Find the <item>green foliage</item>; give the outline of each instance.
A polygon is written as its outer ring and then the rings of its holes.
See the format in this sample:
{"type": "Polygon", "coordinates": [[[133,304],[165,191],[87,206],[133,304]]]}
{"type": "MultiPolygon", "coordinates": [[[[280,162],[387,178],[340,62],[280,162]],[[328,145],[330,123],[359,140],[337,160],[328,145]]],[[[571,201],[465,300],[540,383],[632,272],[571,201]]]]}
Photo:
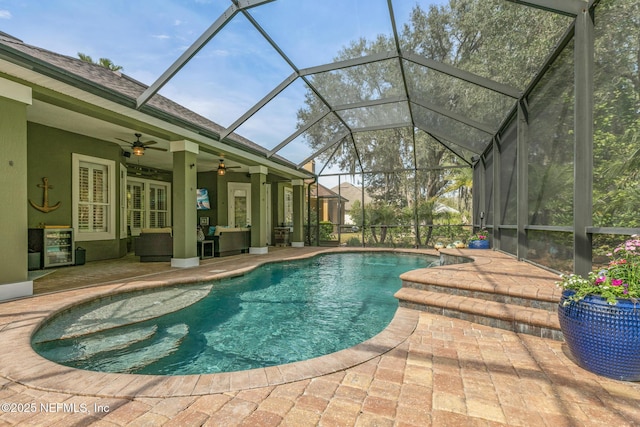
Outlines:
{"type": "Polygon", "coordinates": [[[384,244],[389,231],[389,226],[395,225],[396,219],[399,211],[397,205],[384,203],[384,202],[379,201],[368,205],[368,209],[365,210],[368,214],[369,224],[371,228],[372,237],[376,243],[384,244]]]}
{"type": "Polygon", "coordinates": [[[115,65],[109,58],[100,58],[97,62],[93,60],[91,56],[85,54],[78,51],[78,58],[83,61],[93,64],[99,65],[112,71],[119,71],[123,70],[123,66],[115,65]]]}
{"type": "Polygon", "coordinates": [[[485,229],[481,229],[483,230],[479,230],[474,233],[472,233],[468,240],[468,241],[481,240],[485,240],[489,239],[489,234],[487,230],[485,229]]]}
{"type": "Polygon", "coordinates": [[[640,110],[640,19],[640,3],[633,0],[600,1],[596,10],[594,120],[594,222],[595,226],[626,227],[640,227],[640,221],[640,195],[638,181],[640,162],[640,122],[637,115],[640,110]]]}
{"type": "MultiPolygon", "coordinates": [[[[351,216],[358,227],[364,227],[366,244],[390,245],[402,244],[417,227],[416,244],[427,245],[437,240],[450,241],[458,232],[452,227],[435,228],[431,224],[470,223],[472,169],[445,167],[465,165],[459,158],[470,159],[470,151],[447,140],[437,140],[419,129],[432,129],[449,135],[480,152],[488,141],[488,136],[413,105],[417,129],[403,128],[354,133],[339,144],[333,158],[327,159],[335,150],[325,150],[321,159],[349,174],[364,170],[362,185],[375,202],[365,207],[363,221],[361,202],[354,203],[351,216]],[[460,215],[442,215],[435,210],[443,204],[456,208],[460,215]],[[411,225],[405,230],[397,224],[411,225]]],[[[593,183],[593,225],[597,227],[640,227],[640,119],[640,3],[636,0],[601,0],[595,10],[595,45],[593,183]]],[[[524,90],[570,24],[572,18],[500,0],[457,0],[425,10],[416,5],[409,21],[400,29],[400,49],[524,90]]],[[[574,136],[575,123],[574,62],[573,44],[571,41],[528,96],[529,114],[528,192],[529,224],[561,226],[573,224],[574,136]]],[[[483,88],[403,60],[404,71],[409,77],[410,95],[416,103],[426,102],[479,122],[499,126],[514,101],[483,88]]],[[[311,76],[314,85],[335,104],[347,104],[404,95],[396,61],[382,61],[311,76]]],[[[334,59],[343,60],[395,49],[395,41],[384,34],[371,40],[359,39],[346,46],[334,59]]],[[[553,240],[546,235],[531,243],[531,256],[548,266],[546,255],[566,261],[561,255],[549,251],[572,247],[572,233],[557,233],[553,240]]],[[[331,114],[307,132],[309,144],[314,151],[345,131],[343,123],[331,114]]],[[[367,109],[348,119],[355,129],[394,118],[394,109],[384,107],[377,112],[367,109]]],[[[309,90],[305,108],[297,112],[300,128],[326,110],[326,105],[309,90]]],[[[603,251],[596,247],[593,252],[600,258],[603,251]]]]}
{"type": "MultiPolygon", "coordinates": [[[[490,136],[471,127],[433,113],[415,105],[416,129],[409,127],[355,133],[338,144],[337,150],[324,150],[319,160],[348,173],[379,171],[362,175],[364,188],[375,203],[365,209],[366,219],[362,221],[362,205],[352,209],[351,216],[359,227],[370,223],[372,243],[385,244],[387,239],[402,241],[406,233],[395,233],[389,225],[406,224],[417,225],[452,220],[434,211],[439,205],[449,205],[459,211],[458,221],[468,222],[471,218],[471,168],[448,169],[447,166],[460,166],[470,159],[472,153],[466,147],[472,147],[479,153],[489,141],[490,136]],[[434,137],[419,129],[436,129],[463,142],[461,146],[434,137]]],[[[567,17],[497,0],[459,0],[440,7],[430,7],[427,11],[415,5],[409,21],[400,30],[400,46],[403,51],[444,63],[519,88],[524,88],[570,23],[567,17]]],[[[481,87],[403,60],[405,74],[409,76],[410,94],[418,101],[437,106],[497,127],[513,104],[513,100],[481,87]]],[[[401,96],[406,92],[397,61],[381,61],[346,68],[330,73],[322,73],[311,76],[313,87],[334,105],[347,104],[401,96]]],[[[354,40],[337,55],[335,60],[345,60],[395,50],[395,39],[386,35],[379,35],[371,40],[362,39],[354,40]]],[[[392,121],[407,120],[391,105],[368,108],[350,116],[348,122],[352,128],[366,127],[392,121]]],[[[343,123],[332,113],[305,132],[312,150],[318,150],[345,130],[343,123]]],[[[306,106],[298,111],[298,123],[301,127],[325,111],[326,104],[310,90],[305,96],[306,106]]],[[[429,241],[431,233],[430,227],[425,236],[418,235],[416,244],[421,245],[423,238],[429,241]]]]}
{"type": "Polygon", "coordinates": [[[356,237],[352,237],[348,239],[346,243],[346,246],[353,247],[358,247],[362,246],[360,239],[359,239],[356,237]]]}
{"type": "Polygon", "coordinates": [[[350,214],[350,216],[355,225],[361,228],[363,227],[362,210],[362,205],[360,200],[354,200],[351,205],[350,214]]]}
{"type": "Polygon", "coordinates": [[[578,301],[589,295],[597,295],[606,299],[609,304],[616,304],[618,298],[635,300],[640,298],[640,240],[637,235],[616,247],[609,255],[611,259],[607,268],[603,268],[599,271],[590,273],[588,278],[572,275],[563,275],[557,285],[564,290],[572,290],[576,292],[563,303],[567,305],[574,301],[578,301]]]}
{"type": "Polygon", "coordinates": [[[323,241],[335,240],[336,238],[333,233],[334,229],[334,224],[328,221],[321,221],[319,224],[319,237],[321,241],[325,240],[323,241]]]}

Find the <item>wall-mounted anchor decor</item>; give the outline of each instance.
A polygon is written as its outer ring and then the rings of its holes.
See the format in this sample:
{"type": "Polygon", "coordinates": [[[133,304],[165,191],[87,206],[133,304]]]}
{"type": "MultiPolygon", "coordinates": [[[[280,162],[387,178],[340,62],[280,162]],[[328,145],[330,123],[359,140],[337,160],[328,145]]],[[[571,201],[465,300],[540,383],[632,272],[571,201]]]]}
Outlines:
{"type": "Polygon", "coordinates": [[[37,186],[43,189],[43,205],[39,206],[30,200],[29,201],[32,207],[42,212],[47,213],[55,210],[60,207],[60,202],[52,206],[49,206],[48,190],[54,188],[48,184],[48,177],[42,177],[43,184],[38,184],[37,186]]]}

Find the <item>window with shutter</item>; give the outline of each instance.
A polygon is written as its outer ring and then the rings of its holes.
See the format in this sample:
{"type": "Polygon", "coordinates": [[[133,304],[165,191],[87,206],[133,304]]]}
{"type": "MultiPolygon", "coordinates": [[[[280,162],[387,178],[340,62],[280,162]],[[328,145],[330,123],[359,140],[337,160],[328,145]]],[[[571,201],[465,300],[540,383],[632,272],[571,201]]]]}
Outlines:
{"type": "Polygon", "coordinates": [[[128,220],[133,235],[138,235],[141,228],[159,228],[171,226],[170,215],[170,210],[171,206],[170,202],[171,184],[166,182],[130,177],[128,180],[127,190],[128,208],[128,220]]]}
{"type": "Polygon", "coordinates": [[[115,188],[115,162],[83,155],[73,154],[73,173],[74,227],[76,231],[76,240],[100,240],[115,239],[115,201],[113,188],[115,188]]]}
{"type": "Polygon", "coordinates": [[[288,225],[293,224],[293,189],[286,187],[284,189],[284,223],[288,225]]]}
{"type": "Polygon", "coordinates": [[[134,235],[139,234],[139,229],[144,228],[144,199],[145,187],[144,183],[129,179],[127,187],[128,215],[128,223],[134,235]]]}

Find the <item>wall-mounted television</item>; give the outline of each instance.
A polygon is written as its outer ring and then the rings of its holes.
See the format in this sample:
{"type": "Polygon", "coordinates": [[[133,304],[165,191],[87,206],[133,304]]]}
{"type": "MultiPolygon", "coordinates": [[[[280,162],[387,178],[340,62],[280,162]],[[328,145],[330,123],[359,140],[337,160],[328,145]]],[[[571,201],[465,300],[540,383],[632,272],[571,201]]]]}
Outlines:
{"type": "Polygon", "coordinates": [[[197,209],[200,210],[207,210],[211,209],[210,204],[209,196],[208,194],[208,190],[203,188],[199,188],[201,189],[197,189],[197,209]]]}

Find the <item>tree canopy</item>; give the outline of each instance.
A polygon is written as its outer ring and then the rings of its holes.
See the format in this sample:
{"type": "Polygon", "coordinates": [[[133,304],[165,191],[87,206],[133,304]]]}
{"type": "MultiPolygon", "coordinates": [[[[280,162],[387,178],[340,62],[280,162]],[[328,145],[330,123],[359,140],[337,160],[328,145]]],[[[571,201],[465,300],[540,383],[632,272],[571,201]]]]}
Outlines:
{"type": "MultiPolygon", "coordinates": [[[[371,222],[408,220],[420,224],[431,224],[438,215],[435,211],[436,201],[447,203],[453,194],[465,200],[457,203],[468,221],[470,217],[470,169],[472,156],[484,150],[493,135],[468,124],[478,122],[496,131],[516,100],[400,57],[312,75],[311,84],[316,90],[308,90],[305,106],[298,111],[299,128],[327,112],[327,105],[345,105],[381,101],[374,106],[341,110],[326,116],[306,133],[307,142],[314,151],[321,149],[341,134],[346,135],[337,146],[322,153],[319,160],[352,175],[362,173],[362,184],[373,199],[371,222]],[[401,211],[409,206],[414,208],[414,216],[401,215],[401,211]],[[393,102],[404,95],[409,99],[409,103],[393,102]],[[395,209],[395,217],[389,213],[389,205],[395,209]],[[451,117],[466,117],[467,123],[451,117]],[[383,129],[359,131],[377,126],[383,129]],[[410,123],[404,126],[393,126],[397,123],[410,123]],[[438,111],[449,111],[449,117],[438,111]]],[[[567,17],[503,1],[452,0],[446,6],[430,6],[427,11],[415,5],[409,22],[399,29],[398,45],[402,54],[415,54],[521,90],[525,88],[557,43],[570,21],[567,17]]],[[[393,36],[379,35],[372,40],[355,39],[334,58],[339,61],[397,50],[393,36]]]]}
{"type": "Polygon", "coordinates": [[[97,62],[93,60],[91,56],[85,54],[78,51],[78,58],[83,61],[94,64],[99,65],[112,71],[123,71],[123,66],[115,65],[110,59],[106,58],[100,58],[97,62]]]}

